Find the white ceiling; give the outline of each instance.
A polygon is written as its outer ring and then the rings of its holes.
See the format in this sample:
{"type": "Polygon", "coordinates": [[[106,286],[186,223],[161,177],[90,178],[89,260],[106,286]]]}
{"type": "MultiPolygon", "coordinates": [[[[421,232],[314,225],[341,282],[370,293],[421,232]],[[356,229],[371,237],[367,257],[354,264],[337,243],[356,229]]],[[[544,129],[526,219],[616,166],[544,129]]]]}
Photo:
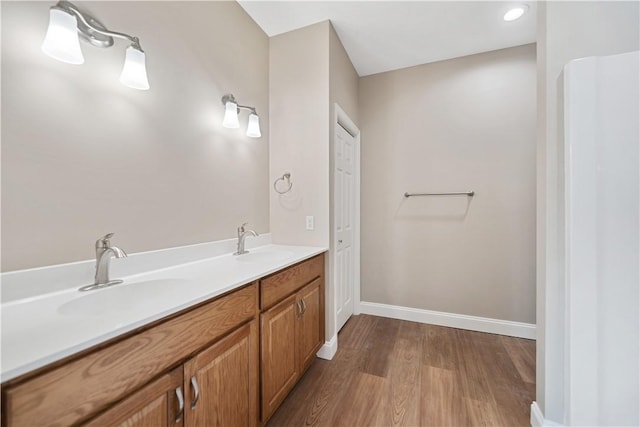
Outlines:
{"type": "Polygon", "coordinates": [[[536,1],[517,2],[505,1],[272,1],[256,1],[238,0],[240,4],[269,37],[329,19],[333,25],[359,75],[363,76],[472,54],[536,42],[536,1]],[[502,15],[511,7],[519,4],[528,4],[529,10],[520,20],[505,22],[502,15]]]}

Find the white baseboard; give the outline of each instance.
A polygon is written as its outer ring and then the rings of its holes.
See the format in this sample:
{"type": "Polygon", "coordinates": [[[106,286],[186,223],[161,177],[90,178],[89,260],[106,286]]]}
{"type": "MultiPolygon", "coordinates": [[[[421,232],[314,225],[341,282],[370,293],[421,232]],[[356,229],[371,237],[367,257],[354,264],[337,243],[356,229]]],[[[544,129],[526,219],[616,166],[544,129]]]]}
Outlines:
{"type": "Polygon", "coordinates": [[[360,310],[362,314],[367,314],[403,320],[469,330],[510,336],[531,339],[536,339],[536,326],[532,324],[473,316],[420,309],[376,303],[366,302],[360,302],[360,310]]]}
{"type": "Polygon", "coordinates": [[[552,421],[545,419],[543,414],[538,405],[534,400],[531,405],[531,409],[530,422],[532,427],[546,427],[561,426],[561,424],[556,423],[552,421]]]}
{"type": "Polygon", "coordinates": [[[328,342],[327,340],[317,353],[317,357],[327,360],[332,360],[337,351],[338,346],[337,339],[337,335],[334,335],[328,342]]]}

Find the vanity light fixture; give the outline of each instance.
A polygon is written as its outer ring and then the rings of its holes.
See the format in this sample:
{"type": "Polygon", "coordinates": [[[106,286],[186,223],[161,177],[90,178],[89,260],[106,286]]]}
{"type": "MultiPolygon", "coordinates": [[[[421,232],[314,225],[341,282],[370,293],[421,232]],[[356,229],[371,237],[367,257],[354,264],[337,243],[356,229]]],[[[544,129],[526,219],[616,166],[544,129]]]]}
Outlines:
{"type": "Polygon", "coordinates": [[[528,11],[529,7],[529,6],[525,4],[523,5],[519,5],[512,8],[506,12],[503,18],[507,22],[516,20],[520,18],[522,16],[528,11]]]}
{"type": "Polygon", "coordinates": [[[222,102],[225,107],[225,113],[222,125],[227,128],[238,128],[239,124],[238,115],[241,109],[252,111],[249,115],[246,135],[253,138],[257,138],[261,137],[261,133],[259,123],[259,117],[257,114],[255,107],[240,105],[237,102],[235,98],[232,94],[227,94],[222,97],[222,102]]]}
{"type": "Polygon", "coordinates": [[[51,7],[49,25],[42,47],[44,53],[63,62],[74,64],[83,64],[84,60],[79,42],[80,38],[94,46],[104,48],[111,47],[114,43],[114,38],[120,38],[128,41],[132,44],[126,49],[125,61],[120,77],[120,82],[125,85],[134,89],[145,90],[149,89],[149,85],[146,70],[145,54],[141,47],[138,38],[127,34],[109,30],[98,20],[86,12],[82,11],[76,6],[67,1],[61,0],[56,5],[51,7]]]}

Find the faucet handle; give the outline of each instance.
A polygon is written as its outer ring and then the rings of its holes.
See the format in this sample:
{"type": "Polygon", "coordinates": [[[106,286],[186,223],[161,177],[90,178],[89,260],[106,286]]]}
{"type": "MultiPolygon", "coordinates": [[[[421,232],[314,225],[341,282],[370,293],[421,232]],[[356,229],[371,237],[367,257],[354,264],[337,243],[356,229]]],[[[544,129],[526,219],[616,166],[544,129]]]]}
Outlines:
{"type": "Polygon", "coordinates": [[[96,248],[109,248],[111,247],[110,242],[110,238],[116,233],[109,233],[104,236],[96,241],[96,248]]]}
{"type": "Polygon", "coordinates": [[[248,225],[248,222],[244,222],[239,228],[238,226],[238,232],[239,234],[245,232],[245,226],[248,225]]]}

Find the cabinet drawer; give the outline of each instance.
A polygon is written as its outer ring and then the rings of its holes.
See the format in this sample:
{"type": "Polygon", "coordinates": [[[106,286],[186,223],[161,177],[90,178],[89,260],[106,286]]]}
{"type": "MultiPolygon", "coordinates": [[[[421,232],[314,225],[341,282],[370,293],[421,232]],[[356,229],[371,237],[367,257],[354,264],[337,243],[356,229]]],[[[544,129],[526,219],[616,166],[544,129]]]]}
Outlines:
{"type": "Polygon", "coordinates": [[[322,254],[293,266],[283,271],[279,272],[260,281],[261,293],[261,309],[264,310],[275,304],[287,296],[296,291],[314,279],[324,274],[324,255],[322,254]]]}
{"type": "Polygon", "coordinates": [[[3,414],[7,426],[67,425],[83,421],[96,412],[119,400],[206,345],[257,315],[257,284],[246,287],[133,335],[90,353],[25,382],[4,390],[3,414]]]}
{"type": "Polygon", "coordinates": [[[180,409],[178,394],[183,397],[183,372],[181,366],[159,378],[126,398],[97,417],[84,424],[84,427],[104,427],[108,426],[131,427],[153,426],[158,427],[182,427],[183,423],[181,419],[184,411],[184,403],[180,409]]]}

